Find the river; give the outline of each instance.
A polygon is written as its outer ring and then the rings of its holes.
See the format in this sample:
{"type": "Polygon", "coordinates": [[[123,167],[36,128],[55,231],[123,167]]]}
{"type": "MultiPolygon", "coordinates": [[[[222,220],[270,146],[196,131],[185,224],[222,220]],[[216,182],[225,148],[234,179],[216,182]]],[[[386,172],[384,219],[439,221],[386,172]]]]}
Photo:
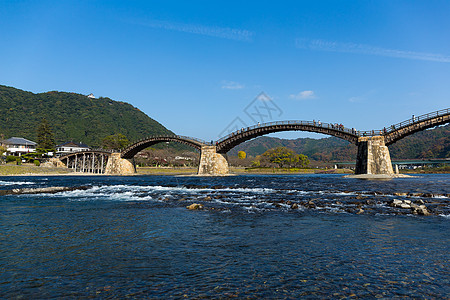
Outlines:
{"type": "Polygon", "coordinates": [[[337,175],[259,175],[218,177],[176,176],[72,176],[0,177],[0,190],[57,186],[90,187],[86,189],[46,194],[0,196],[0,298],[163,298],[269,298],[286,299],[313,298],[330,299],[354,297],[390,299],[394,297],[431,298],[448,298],[450,294],[450,175],[424,175],[383,181],[350,179],[337,175]],[[416,215],[409,210],[389,206],[393,199],[424,203],[430,211],[430,216],[416,215]],[[194,203],[204,205],[202,210],[187,210],[187,206],[194,203]]]}

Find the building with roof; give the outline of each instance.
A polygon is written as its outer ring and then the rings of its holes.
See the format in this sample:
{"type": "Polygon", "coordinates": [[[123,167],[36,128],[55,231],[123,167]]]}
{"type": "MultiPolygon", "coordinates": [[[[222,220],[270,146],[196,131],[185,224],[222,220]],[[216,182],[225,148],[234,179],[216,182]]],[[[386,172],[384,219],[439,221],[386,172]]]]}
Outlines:
{"type": "Polygon", "coordinates": [[[18,137],[13,137],[6,140],[1,141],[1,145],[5,147],[6,149],[6,153],[9,155],[20,156],[23,154],[34,152],[36,151],[37,143],[24,138],[18,137]]]}
{"type": "Polygon", "coordinates": [[[92,149],[88,146],[88,145],[80,143],[76,143],[76,142],[71,141],[56,146],[56,154],[59,156],[64,155],[70,153],[82,151],[87,151],[92,149]]]}

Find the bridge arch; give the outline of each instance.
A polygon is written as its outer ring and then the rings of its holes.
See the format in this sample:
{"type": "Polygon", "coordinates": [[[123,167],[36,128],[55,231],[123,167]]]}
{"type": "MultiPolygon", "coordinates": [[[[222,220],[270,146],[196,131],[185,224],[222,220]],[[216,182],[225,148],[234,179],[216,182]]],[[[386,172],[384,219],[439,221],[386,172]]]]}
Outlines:
{"type": "Polygon", "coordinates": [[[426,129],[445,124],[450,122],[450,109],[445,109],[430,113],[415,117],[414,116],[410,119],[397,124],[392,125],[387,128],[383,129],[381,134],[385,137],[385,144],[388,146],[407,136],[426,129]]]}
{"type": "Polygon", "coordinates": [[[280,121],[278,122],[273,122],[256,125],[239,130],[228,135],[218,140],[216,144],[217,152],[223,154],[240,144],[251,139],[271,133],[286,131],[305,131],[324,134],[337,137],[348,141],[351,143],[356,145],[358,141],[358,132],[354,129],[345,128],[341,125],[328,123],[323,123],[315,121],[280,121]]]}
{"type": "Polygon", "coordinates": [[[131,145],[124,149],[121,153],[121,158],[128,159],[132,158],[139,152],[144,149],[156,144],[163,142],[175,142],[187,145],[201,151],[202,146],[206,146],[206,142],[202,141],[202,140],[190,137],[175,135],[166,135],[164,136],[154,136],[145,138],[131,145]]]}

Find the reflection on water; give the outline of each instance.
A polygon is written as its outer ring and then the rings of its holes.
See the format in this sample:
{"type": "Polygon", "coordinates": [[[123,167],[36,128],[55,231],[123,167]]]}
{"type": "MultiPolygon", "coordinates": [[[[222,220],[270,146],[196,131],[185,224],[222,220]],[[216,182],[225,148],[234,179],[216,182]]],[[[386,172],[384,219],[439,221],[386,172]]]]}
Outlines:
{"type": "Polygon", "coordinates": [[[380,298],[405,297],[444,298],[449,292],[449,182],[449,175],[428,175],[410,179],[397,179],[389,181],[365,181],[346,179],[333,175],[305,176],[241,176],[216,178],[155,176],[115,177],[70,177],[0,178],[0,189],[31,187],[92,185],[91,189],[49,194],[2,196],[0,204],[0,298],[92,297],[97,298],[123,297],[144,298],[298,298],[302,297],[321,298],[361,297],[380,298]],[[433,216],[415,216],[410,211],[388,206],[393,199],[422,200],[433,216]],[[206,209],[199,211],[190,211],[185,207],[193,203],[202,203],[206,209]]]}

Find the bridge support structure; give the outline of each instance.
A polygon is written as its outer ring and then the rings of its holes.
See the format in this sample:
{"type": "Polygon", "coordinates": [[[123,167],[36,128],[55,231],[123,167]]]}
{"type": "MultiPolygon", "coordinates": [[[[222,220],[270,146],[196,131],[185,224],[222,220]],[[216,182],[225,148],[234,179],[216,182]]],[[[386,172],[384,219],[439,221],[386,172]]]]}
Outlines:
{"type": "Polygon", "coordinates": [[[206,175],[219,176],[228,174],[229,172],[228,162],[223,155],[216,152],[216,146],[207,146],[205,145],[201,147],[201,154],[199,166],[198,171],[198,175],[206,175]]]}
{"type": "Polygon", "coordinates": [[[134,163],[128,159],[121,158],[121,153],[111,153],[111,155],[108,160],[105,170],[105,174],[110,175],[131,175],[136,173],[136,169],[134,163]]]}
{"type": "Polygon", "coordinates": [[[355,174],[377,174],[392,175],[394,174],[391,161],[388,147],[385,144],[385,140],[384,136],[373,136],[371,137],[359,137],[357,142],[358,150],[356,162],[356,167],[355,174]]]}
{"type": "Polygon", "coordinates": [[[55,158],[50,160],[49,165],[52,165],[61,167],[63,166],[73,170],[76,172],[98,174],[105,174],[105,168],[110,157],[111,153],[102,151],[80,151],[82,152],[77,152],[66,155],[59,158],[55,158]]]}

